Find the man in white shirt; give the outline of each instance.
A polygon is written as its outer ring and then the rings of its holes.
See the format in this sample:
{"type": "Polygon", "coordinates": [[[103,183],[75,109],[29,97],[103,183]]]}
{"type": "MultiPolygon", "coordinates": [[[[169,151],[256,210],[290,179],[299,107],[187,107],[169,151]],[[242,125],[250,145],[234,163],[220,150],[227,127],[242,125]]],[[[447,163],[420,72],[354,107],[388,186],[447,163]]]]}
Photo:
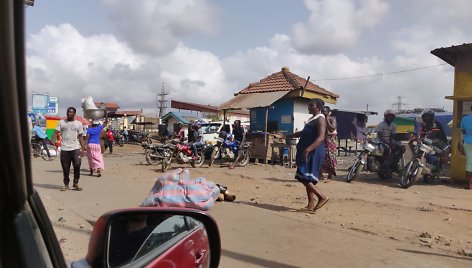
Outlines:
{"type": "Polygon", "coordinates": [[[74,176],[72,189],[74,190],[81,191],[82,189],[78,184],[80,177],[81,155],[85,150],[85,144],[83,136],[83,127],[81,122],[75,120],[76,110],[73,106],[67,109],[67,119],[63,120],[60,120],[53,135],[52,139],[54,142],[59,131],[62,135],[61,152],[61,164],[63,171],[63,178],[64,186],[60,188],[62,192],[69,189],[69,181],[70,183],[69,175],[71,163],[72,163],[74,170],[74,176]]]}

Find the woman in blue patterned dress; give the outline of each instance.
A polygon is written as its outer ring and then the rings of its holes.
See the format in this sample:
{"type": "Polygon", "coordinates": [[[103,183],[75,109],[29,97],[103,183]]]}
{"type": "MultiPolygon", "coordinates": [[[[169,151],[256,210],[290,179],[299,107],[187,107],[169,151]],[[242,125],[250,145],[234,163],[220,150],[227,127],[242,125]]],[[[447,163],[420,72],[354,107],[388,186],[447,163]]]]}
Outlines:
{"type": "Polygon", "coordinates": [[[296,161],[297,169],[295,178],[305,186],[308,199],[308,205],[299,211],[313,211],[318,209],[325,205],[328,200],[328,197],[322,193],[316,185],[321,174],[321,169],[325,156],[325,145],[326,121],[323,114],[320,112],[325,103],[320,99],[316,98],[309,101],[308,108],[309,113],[313,115],[308,121],[302,131],[287,136],[292,137],[299,137],[300,139],[297,145],[296,161]],[[315,205],[315,194],[318,200],[315,205]]]}

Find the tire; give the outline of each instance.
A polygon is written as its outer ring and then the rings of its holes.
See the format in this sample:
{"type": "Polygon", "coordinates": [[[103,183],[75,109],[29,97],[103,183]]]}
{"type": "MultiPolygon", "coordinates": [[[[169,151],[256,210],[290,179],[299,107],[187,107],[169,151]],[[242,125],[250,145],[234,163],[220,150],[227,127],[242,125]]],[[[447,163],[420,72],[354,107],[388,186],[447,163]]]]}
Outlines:
{"type": "Polygon", "coordinates": [[[402,175],[400,182],[400,186],[405,189],[406,189],[412,186],[422,175],[422,168],[418,159],[414,159],[407,165],[406,170],[402,175]]]}
{"type": "Polygon", "coordinates": [[[362,170],[363,170],[364,166],[361,162],[362,161],[358,158],[351,167],[347,175],[346,180],[347,182],[351,182],[356,179],[362,170]]]}
{"type": "Polygon", "coordinates": [[[148,164],[152,165],[156,165],[160,163],[161,161],[162,163],[162,160],[158,158],[154,157],[151,156],[151,155],[153,151],[154,150],[147,150],[145,153],[145,158],[148,164]]]}
{"type": "Polygon", "coordinates": [[[203,164],[205,159],[205,155],[203,151],[202,151],[198,153],[199,157],[197,161],[195,161],[191,162],[192,167],[201,167],[203,164]]]}
{"type": "Polygon", "coordinates": [[[124,146],[124,141],[120,140],[118,143],[119,146],[122,147],[124,146]]]}
{"type": "Polygon", "coordinates": [[[209,165],[210,166],[212,166],[215,160],[219,158],[220,154],[219,152],[219,148],[217,147],[215,147],[212,151],[210,160],[209,165]]]}
{"type": "Polygon", "coordinates": [[[239,166],[246,166],[248,163],[250,159],[250,156],[248,151],[245,151],[243,154],[243,156],[241,160],[239,162],[239,166]]]}
{"type": "Polygon", "coordinates": [[[162,163],[161,168],[162,172],[164,172],[169,169],[172,163],[172,152],[170,152],[166,150],[165,152],[164,150],[164,158],[162,160],[161,165],[162,163]]]}

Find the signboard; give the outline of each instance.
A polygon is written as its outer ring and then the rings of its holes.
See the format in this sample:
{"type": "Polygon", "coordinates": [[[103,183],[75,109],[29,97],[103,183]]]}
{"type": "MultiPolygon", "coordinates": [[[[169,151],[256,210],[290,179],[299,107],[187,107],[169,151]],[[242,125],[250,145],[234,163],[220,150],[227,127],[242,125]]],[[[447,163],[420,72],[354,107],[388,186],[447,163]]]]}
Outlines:
{"type": "Polygon", "coordinates": [[[33,93],[32,96],[32,112],[38,115],[58,115],[58,97],[48,96],[50,95],[46,94],[33,93]]]}
{"type": "Polygon", "coordinates": [[[56,97],[49,96],[48,101],[47,110],[47,114],[50,115],[58,115],[58,98],[56,97]]]}
{"type": "Polygon", "coordinates": [[[33,93],[32,96],[32,108],[33,112],[39,115],[43,115],[47,113],[48,109],[47,110],[48,100],[48,96],[47,94],[43,94],[33,93]]]}

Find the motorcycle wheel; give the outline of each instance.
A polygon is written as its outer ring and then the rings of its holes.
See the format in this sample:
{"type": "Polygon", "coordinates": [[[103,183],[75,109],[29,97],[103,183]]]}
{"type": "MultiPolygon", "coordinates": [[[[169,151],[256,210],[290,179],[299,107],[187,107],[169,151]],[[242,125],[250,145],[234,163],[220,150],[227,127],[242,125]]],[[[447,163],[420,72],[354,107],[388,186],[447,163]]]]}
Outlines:
{"type": "Polygon", "coordinates": [[[353,165],[349,168],[349,171],[347,175],[346,180],[347,182],[351,182],[356,179],[365,166],[362,164],[360,159],[356,159],[356,160],[353,165]]]}
{"type": "Polygon", "coordinates": [[[152,165],[156,165],[160,163],[162,161],[158,158],[154,157],[151,156],[152,150],[150,150],[148,149],[145,153],[145,158],[148,164],[152,165]]]}
{"type": "Polygon", "coordinates": [[[209,166],[212,166],[215,160],[218,159],[220,154],[218,149],[216,148],[214,149],[213,150],[211,154],[210,163],[209,161],[209,166]]]}
{"type": "Polygon", "coordinates": [[[250,159],[250,156],[248,151],[245,151],[243,154],[243,156],[241,160],[239,162],[239,166],[243,166],[247,165],[250,159]]]}
{"type": "Polygon", "coordinates": [[[406,170],[402,175],[402,177],[400,181],[400,186],[405,189],[406,189],[413,185],[419,178],[422,174],[422,168],[420,164],[418,159],[414,159],[407,165],[406,170]]]}
{"type": "Polygon", "coordinates": [[[161,171],[164,172],[170,168],[172,160],[171,158],[166,156],[161,162],[161,171]]]}
{"type": "Polygon", "coordinates": [[[119,146],[122,147],[124,146],[124,141],[120,140],[118,143],[119,146]]]}
{"type": "Polygon", "coordinates": [[[196,161],[192,161],[191,163],[192,167],[201,167],[203,165],[205,158],[204,152],[199,152],[198,154],[199,156],[197,160],[196,161]]]}

